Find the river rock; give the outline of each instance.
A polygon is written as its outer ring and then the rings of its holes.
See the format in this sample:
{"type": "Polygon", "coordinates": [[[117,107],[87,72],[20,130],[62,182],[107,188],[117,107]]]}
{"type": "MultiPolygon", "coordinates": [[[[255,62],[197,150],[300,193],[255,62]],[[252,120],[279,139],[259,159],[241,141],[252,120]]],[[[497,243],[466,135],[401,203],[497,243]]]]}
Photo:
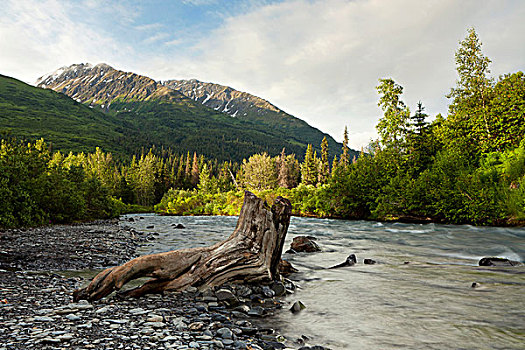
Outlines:
{"type": "Polygon", "coordinates": [[[479,266],[519,266],[523,264],[520,262],[511,260],[506,258],[494,257],[483,257],[479,262],[479,266]]]}
{"type": "Polygon", "coordinates": [[[292,273],[295,273],[299,271],[293,267],[291,263],[285,260],[281,259],[279,263],[279,271],[281,274],[286,276],[292,273]]]}
{"type": "Polygon", "coordinates": [[[281,296],[285,294],[286,292],[286,288],[284,284],[282,282],[278,281],[274,281],[272,285],[270,287],[276,296],[281,296]]]}
{"type": "Polygon", "coordinates": [[[364,264],[369,265],[377,264],[376,263],[376,261],[372,259],[367,258],[365,259],[364,260],[364,264]]]}
{"type": "Polygon", "coordinates": [[[179,223],[180,224],[172,224],[172,226],[176,229],[185,229],[185,226],[183,224],[179,223]]]}
{"type": "Polygon", "coordinates": [[[296,301],[289,310],[293,313],[297,313],[301,311],[307,307],[300,301],[296,301]]]}
{"type": "Polygon", "coordinates": [[[357,259],[355,255],[356,254],[352,254],[347,257],[346,261],[340,264],[330,267],[330,269],[338,268],[343,267],[353,266],[357,263],[357,259]]]}
{"type": "Polygon", "coordinates": [[[232,331],[228,328],[224,327],[217,330],[217,335],[224,339],[232,339],[233,335],[232,331]]]}
{"type": "Polygon", "coordinates": [[[296,252],[317,252],[321,251],[321,250],[318,245],[314,241],[311,236],[298,236],[293,239],[291,246],[291,250],[292,249],[296,252]]]}
{"type": "Polygon", "coordinates": [[[215,292],[215,297],[216,295],[217,300],[222,301],[236,300],[236,297],[230,290],[226,289],[219,289],[219,290],[215,292]]]}

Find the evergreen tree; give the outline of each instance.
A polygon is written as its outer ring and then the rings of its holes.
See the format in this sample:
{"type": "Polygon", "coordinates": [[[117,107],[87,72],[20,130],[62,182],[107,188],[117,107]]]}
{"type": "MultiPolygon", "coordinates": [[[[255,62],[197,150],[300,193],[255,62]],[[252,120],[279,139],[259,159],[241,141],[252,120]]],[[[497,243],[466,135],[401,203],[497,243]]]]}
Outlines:
{"type": "Polygon", "coordinates": [[[299,174],[300,174],[298,162],[294,154],[289,155],[285,155],[285,150],[284,147],[277,161],[279,167],[278,180],[278,186],[284,188],[293,188],[297,186],[299,174]]]}
{"type": "MultiPolygon", "coordinates": [[[[319,172],[319,183],[324,184],[326,183],[330,175],[330,166],[328,158],[328,142],[326,138],[327,137],[324,137],[321,143],[321,166],[319,172]]],[[[346,132],[346,128],[345,126],[345,130],[346,132]]]]}
{"type": "Polygon", "coordinates": [[[302,183],[306,185],[316,185],[318,176],[317,171],[318,168],[317,163],[318,163],[316,155],[311,144],[309,144],[306,151],[304,160],[301,166],[302,183]]]}
{"type": "Polygon", "coordinates": [[[199,179],[199,172],[200,174],[199,167],[199,161],[196,152],[194,152],[193,159],[193,161],[191,171],[191,185],[194,187],[196,187],[198,183],[199,179]]]}
{"type": "Polygon", "coordinates": [[[424,108],[421,101],[419,101],[417,105],[417,110],[415,114],[411,117],[412,125],[414,132],[418,135],[423,135],[424,130],[427,125],[426,119],[428,115],[424,112],[424,108]]]}
{"type": "Polygon", "coordinates": [[[332,163],[332,170],[331,175],[333,176],[338,168],[339,166],[339,162],[337,158],[337,155],[335,155],[332,163]]]}
{"type": "Polygon", "coordinates": [[[186,158],[185,173],[185,177],[188,182],[191,179],[192,163],[190,155],[190,153],[188,150],[186,158]]]}
{"type": "Polygon", "coordinates": [[[344,132],[344,136],[342,150],[342,154],[340,159],[340,163],[343,167],[347,167],[349,163],[349,151],[348,142],[349,142],[347,126],[345,126],[344,132]]]}

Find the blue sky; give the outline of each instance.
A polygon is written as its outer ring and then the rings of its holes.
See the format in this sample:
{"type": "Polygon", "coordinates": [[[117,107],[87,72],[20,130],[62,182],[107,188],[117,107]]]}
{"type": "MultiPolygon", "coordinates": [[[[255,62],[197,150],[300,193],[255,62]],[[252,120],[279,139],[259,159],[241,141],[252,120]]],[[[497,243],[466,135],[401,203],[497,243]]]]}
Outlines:
{"type": "Polygon", "coordinates": [[[430,115],[446,114],[448,101],[445,96],[455,84],[454,52],[470,27],[475,27],[483,43],[483,51],[493,61],[491,69],[494,76],[525,69],[525,0],[301,0],[264,1],[246,0],[114,1],[92,0],[5,0],[0,3],[0,73],[31,83],[44,74],[74,63],[107,63],[117,69],[143,74],[158,80],[194,78],[223,84],[264,98],[286,111],[341,140],[345,124],[349,129],[351,146],[358,149],[376,137],[375,126],[382,113],[377,106],[378,97],[375,88],[379,78],[391,77],[404,87],[403,99],[413,111],[418,100],[422,101],[430,115]]]}

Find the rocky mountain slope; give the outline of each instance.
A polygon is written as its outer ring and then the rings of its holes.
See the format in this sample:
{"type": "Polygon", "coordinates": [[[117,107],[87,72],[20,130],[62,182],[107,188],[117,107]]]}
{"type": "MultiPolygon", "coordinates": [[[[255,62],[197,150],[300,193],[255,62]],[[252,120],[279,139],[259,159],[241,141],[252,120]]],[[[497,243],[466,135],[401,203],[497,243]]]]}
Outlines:
{"type": "MultiPolygon", "coordinates": [[[[267,101],[245,92],[241,92],[226,86],[192,80],[172,80],[161,82],[134,73],[117,70],[106,64],[75,64],[68,67],[64,67],[51,74],[39,78],[36,84],[38,87],[50,89],[63,93],[80,102],[109,113],[123,113],[139,115],[151,126],[156,122],[162,124],[161,138],[167,137],[166,133],[178,134],[189,126],[194,136],[213,143],[220,143],[217,139],[240,140],[235,134],[245,132],[241,139],[241,143],[257,143],[262,145],[253,149],[252,154],[263,150],[277,155],[284,146],[288,153],[294,153],[299,157],[303,156],[307,144],[312,144],[318,151],[323,137],[328,138],[330,154],[340,154],[341,146],[332,137],[309,125],[305,122],[284,112],[267,101]],[[210,120],[221,121],[220,129],[209,130],[213,135],[208,135],[205,131],[210,120]],[[250,133],[257,138],[251,142],[247,136],[250,133]]],[[[203,154],[210,153],[200,147],[203,154]]],[[[221,158],[228,157],[224,154],[221,158]]]]}
{"type": "Polygon", "coordinates": [[[275,128],[295,137],[307,144],[311,144],[318,149],[323,137],[326,137],[329,144],[329,149],[340,151],[342,147],[332,137],[311,126],[304,121],[289,114],[278,108],[266,100],[248,93],[239,91],[227,86],[190,79],[192,80],[169,80],[162,83],[164,85],[180,92],[191,99],[215,110],[222,112],[239,119],[252,121],[266,126],[270,128],[275,128]]]}

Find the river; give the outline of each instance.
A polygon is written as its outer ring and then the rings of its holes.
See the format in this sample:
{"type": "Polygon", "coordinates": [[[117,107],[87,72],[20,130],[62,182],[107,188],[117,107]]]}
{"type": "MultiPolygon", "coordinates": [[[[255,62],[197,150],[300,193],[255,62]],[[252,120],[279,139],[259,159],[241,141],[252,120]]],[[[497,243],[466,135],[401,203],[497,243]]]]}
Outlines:
{"type": "MultiPolygon", "coordinates": [[[[525,349],[525,266],[502,268],[476,266],[483,256],[498,256],[520,261],[525,259],[525,229],[427,224],[423,225],[303,218],[292,217],[285,248],[297,234],[315,236],[323,252],[307,254],[284,254],[283,258],[288,260],[301,271],[290,278],[301,287],[295,294],[286,297],[287,302],[301,301],[308,307],[296,315],[284,309],[268,321],[288,339],[297,339],[304,335],[311,339],[311,343],[322,344],[333,349],[525,349]],[[325,269],[344,261],[351,252],[357,255],[358,265],[337,269],[325,269]],[[364,257],[378,261],[376,265],[363,265],[364,257]],[[473,282],[479,283],[480,287],[471,288],[473,282]]],[[[140,248],[140,253],[144,254],[211,244],[224,239],[233,232],[238,217],[182,217],[147,215],[133,215],[136,220],[130,223],[124,216],[120,224],[131,226],[140,231],[150,231],[159,233],[157,240],[140,248]],[[173,224],[183,223],[186,229],[174,229],[173,224]]]]}

